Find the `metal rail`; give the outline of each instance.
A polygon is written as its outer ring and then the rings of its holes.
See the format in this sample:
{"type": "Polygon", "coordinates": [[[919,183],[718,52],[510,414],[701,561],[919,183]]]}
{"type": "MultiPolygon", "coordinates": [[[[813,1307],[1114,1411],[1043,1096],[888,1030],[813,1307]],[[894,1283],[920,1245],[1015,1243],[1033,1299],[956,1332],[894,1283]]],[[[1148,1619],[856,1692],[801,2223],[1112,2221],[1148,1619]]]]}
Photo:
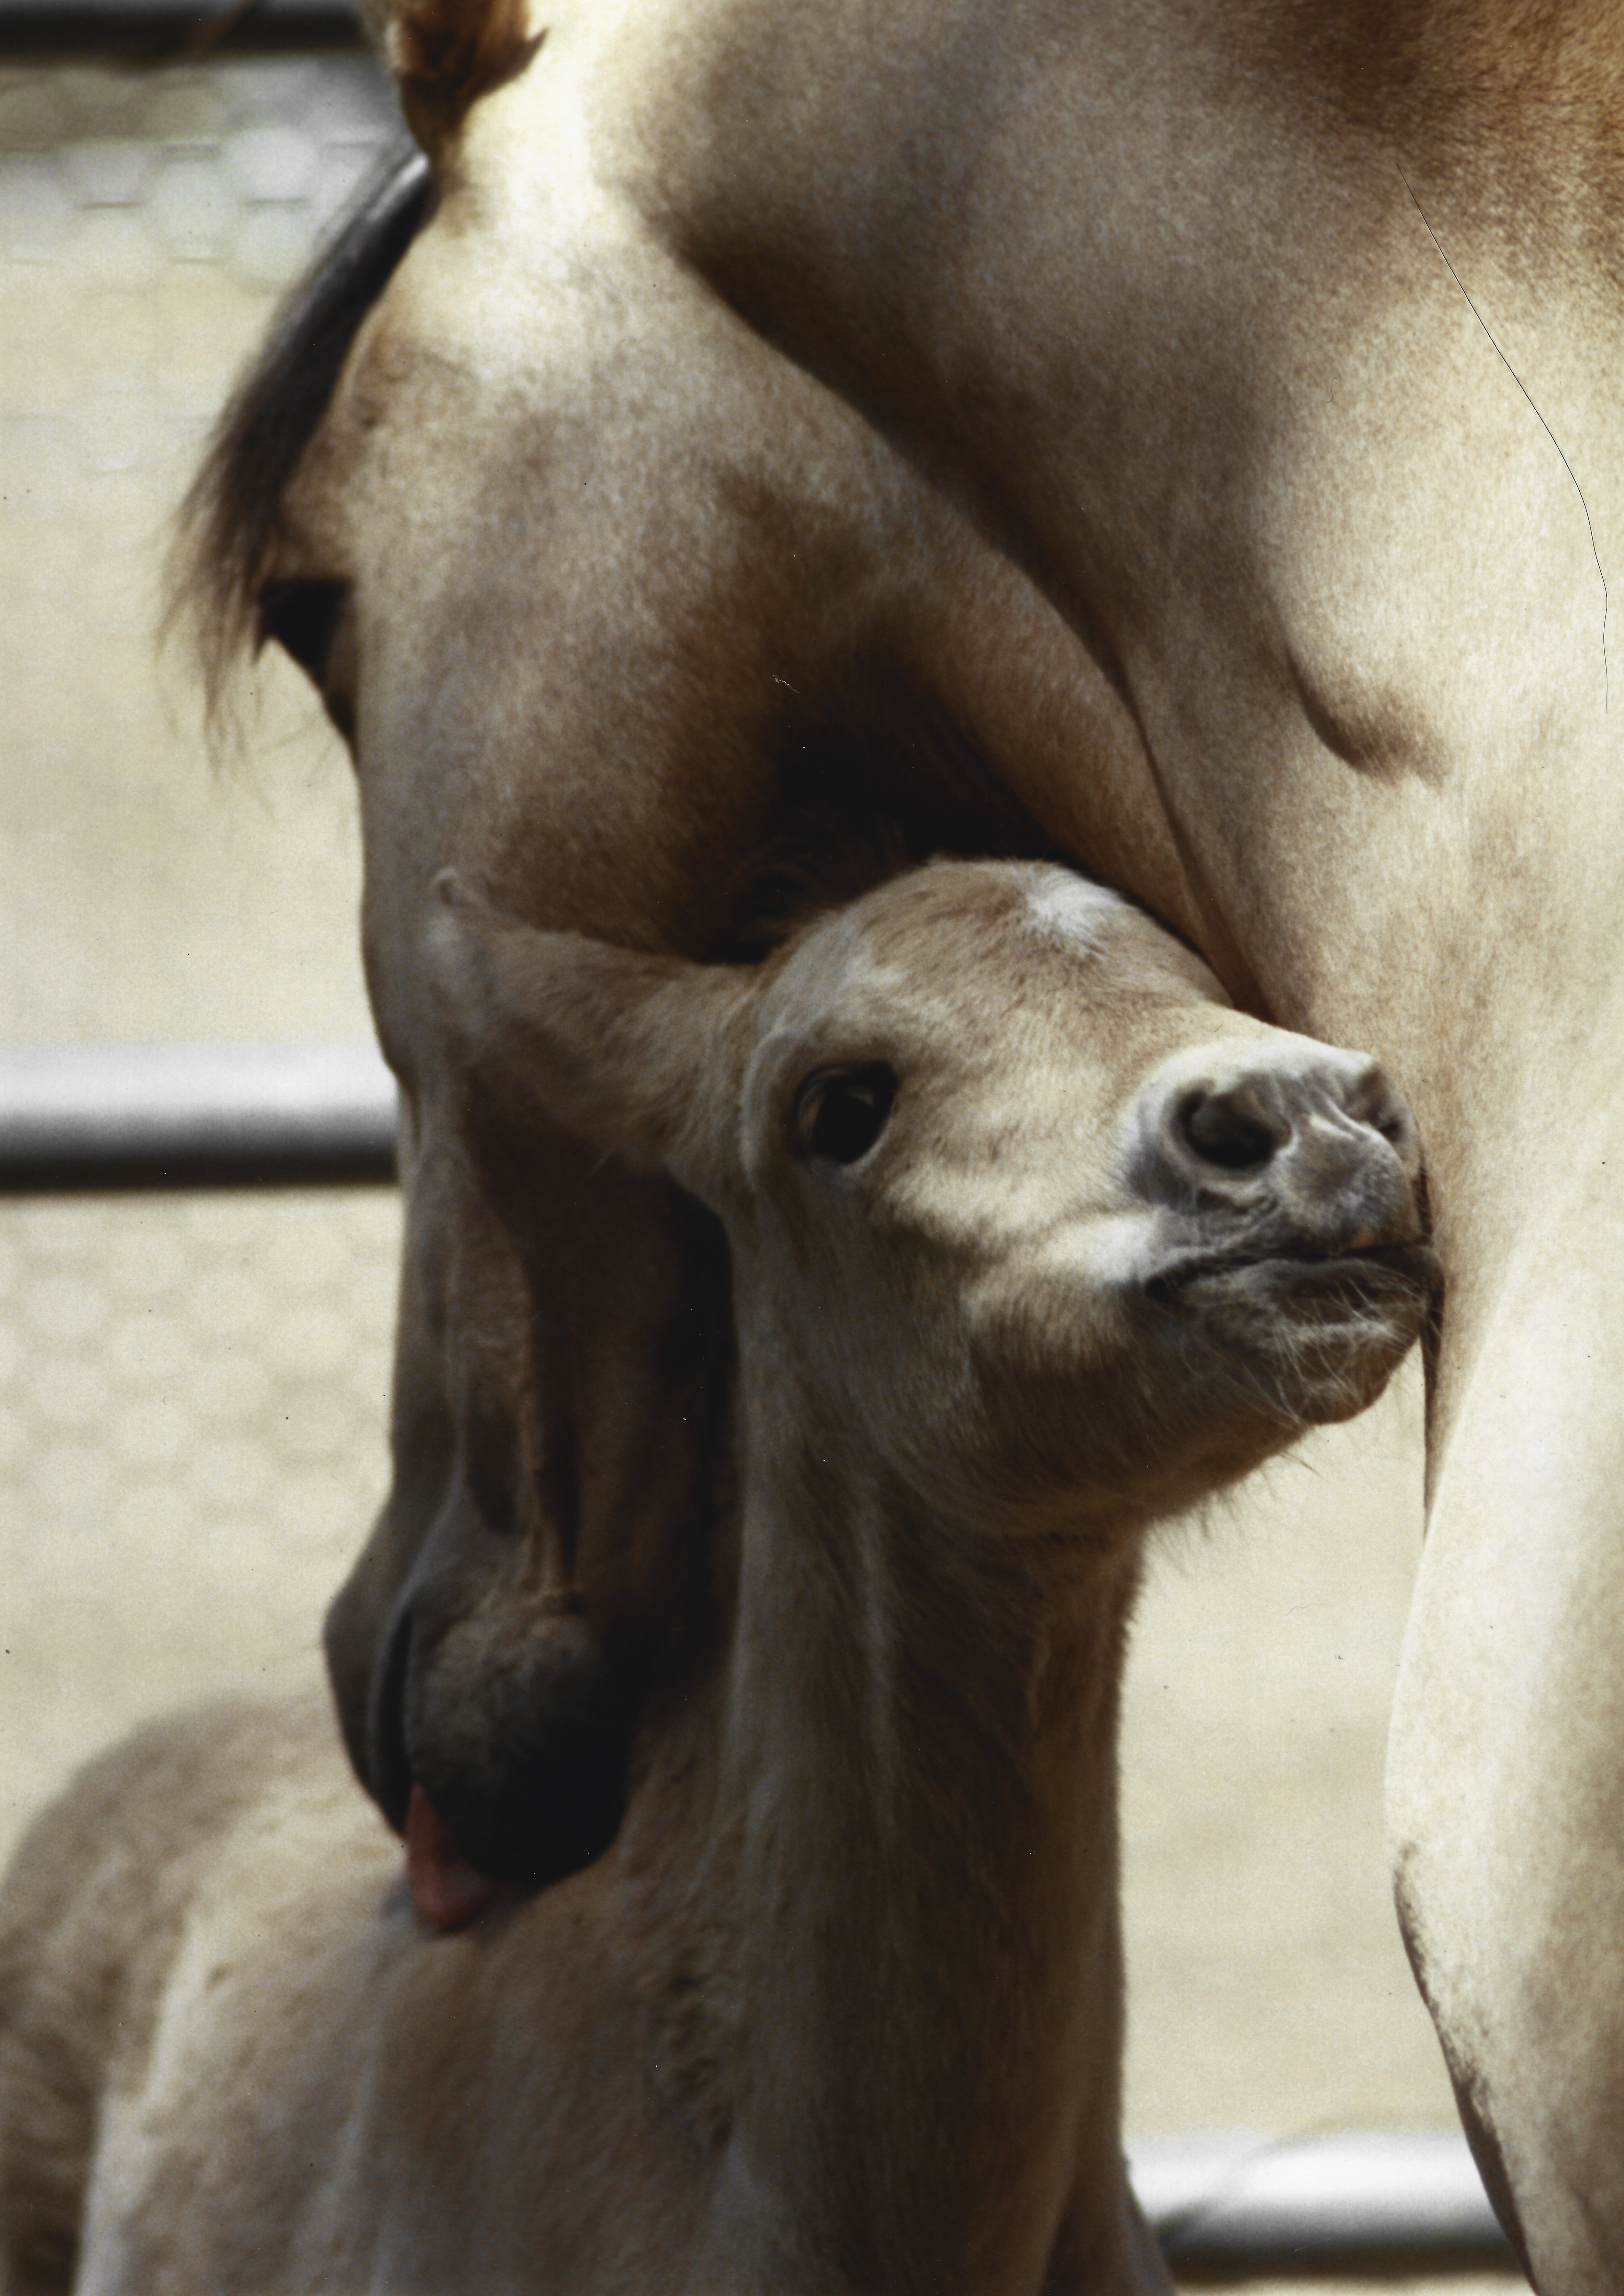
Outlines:
{"type": "Polygon", "coordinates": [[[193,1047],[45,1048],[0,1051],[0,1193],[37,1193],[91,1189],[387,1182],[393,1177],[397,1100],[394,1079],[372,1044],[193,1047]]]}
{"type": "Polygon", "coordinates": [[[1181,2278],[1326,2273],[1384,2275],[1405,2272],[1518,2271],[1510,2246],[1496,2220],[1464,2139],[1453,2133],[1363,2132],[1278,2144],[1243,2136],[1152,2141],[1130,2149],[1129,2169],[1136,2196],[1164,2254],[1181,2278]]]}
{"type": "Polygon", "coordinates": [[[36,58],[115,57],[135,62],[184,62],[220,51],[234,53],[353,49],[366,45],[357,0],[0,0],[0,54],[36,58]]]}

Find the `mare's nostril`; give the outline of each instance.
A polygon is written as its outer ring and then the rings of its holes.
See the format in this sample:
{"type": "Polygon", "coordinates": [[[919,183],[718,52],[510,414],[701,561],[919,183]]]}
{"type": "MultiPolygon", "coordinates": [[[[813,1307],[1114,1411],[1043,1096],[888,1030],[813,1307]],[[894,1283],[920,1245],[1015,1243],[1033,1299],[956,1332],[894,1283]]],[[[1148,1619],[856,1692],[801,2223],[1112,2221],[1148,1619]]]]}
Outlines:
{"type": "Polygon", "coordinates": [[[1255,1170],[1270,1162],[1282,1143],[1277,1133],[1240,1094],[1195,1093],[1187,1097],[1178,1107],[1176,1122],[1185,1142],[1202,1161],[1230,1172],[1255,1170]]]}

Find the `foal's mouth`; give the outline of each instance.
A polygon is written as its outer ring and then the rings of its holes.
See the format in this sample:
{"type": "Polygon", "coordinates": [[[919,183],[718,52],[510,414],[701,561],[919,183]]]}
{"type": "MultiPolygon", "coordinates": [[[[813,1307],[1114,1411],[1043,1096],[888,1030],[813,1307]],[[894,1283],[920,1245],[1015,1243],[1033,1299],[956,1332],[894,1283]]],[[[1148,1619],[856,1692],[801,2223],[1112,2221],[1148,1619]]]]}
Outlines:
{"type": "Polygon", "coordinates": [[[1411,1299],[1422,1304],[1441,1287],[1441,1267],[1433,1247],[1418,1239],[1331,1250],[1304,1242],[1288,1243],[1272,1240],[1240,1249],[1189,1253],[1168,1263],[1144,1283],[1144,1295],[1160,1306],[1217,1306],[1239,1295],[1260,1295],[1333,1313],[1340,1307],[1360,1312],[1411,1299]]]}

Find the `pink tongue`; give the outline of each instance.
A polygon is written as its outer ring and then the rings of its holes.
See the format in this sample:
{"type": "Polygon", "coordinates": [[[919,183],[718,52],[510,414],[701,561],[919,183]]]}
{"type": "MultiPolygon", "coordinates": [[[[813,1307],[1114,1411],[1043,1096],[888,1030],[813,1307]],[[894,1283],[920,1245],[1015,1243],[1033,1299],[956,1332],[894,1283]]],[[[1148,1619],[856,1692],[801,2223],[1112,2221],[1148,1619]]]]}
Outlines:
{"type": "Polygon", "coordinates": [[[406,1825],[406,1881],[411,1900],[420,1915],[443,1931],[454,1931],[469,1924],[494,1898],[499,1886],[464,1861],[420,1786],[413,1785],[406,1825]]]}

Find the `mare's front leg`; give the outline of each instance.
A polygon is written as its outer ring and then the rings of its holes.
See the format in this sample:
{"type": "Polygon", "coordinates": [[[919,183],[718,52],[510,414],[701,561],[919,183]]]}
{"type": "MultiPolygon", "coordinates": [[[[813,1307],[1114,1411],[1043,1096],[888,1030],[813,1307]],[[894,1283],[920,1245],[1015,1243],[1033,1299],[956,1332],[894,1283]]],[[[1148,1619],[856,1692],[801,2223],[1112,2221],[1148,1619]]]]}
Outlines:
{"type": "Polygon", "coordinates": [[[1563,1134],[1569,1177],[1519,1233],[1501,1285],[1476,1329],[1447,1346],[1438,1408],[1448,1422],[1394,1717],[1390,1766],[1390,1816],[1399,1915],[1420,1982],[1438,2025],[1480,2168],[1538,2286],[1550,2296],[1610,2296],[1624,2284],[1624,1409],[1612,1346],[1624,1299],[1624,1230],[1617,1213],[1621,1095],[1599,1093],[1563,1134]]]}

